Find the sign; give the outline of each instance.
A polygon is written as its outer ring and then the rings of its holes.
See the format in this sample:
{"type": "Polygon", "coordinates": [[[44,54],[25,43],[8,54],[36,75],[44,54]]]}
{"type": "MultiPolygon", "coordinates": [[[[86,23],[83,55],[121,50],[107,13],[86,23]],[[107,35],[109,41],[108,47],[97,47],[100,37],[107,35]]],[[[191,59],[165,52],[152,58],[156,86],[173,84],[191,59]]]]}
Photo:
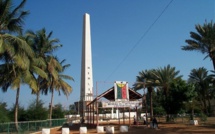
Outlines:
{"type": "Polygon", "coordinates": [[[114,89],[115,101],[122,101],[129,100],[129,95],[128,86],[128,82],[122,81],[116,81],[114,84],[114,89]]]}
{"type": "Polygon", "coordinates": [[[111,108],[126,107],[134,108],[137,107],[142,107],[142,101],[140,100],[136,100],[138,101],[119,101],[121,102],[117,101],[103,102],[102,103],[102,107],[105,108],[111,108]]]}

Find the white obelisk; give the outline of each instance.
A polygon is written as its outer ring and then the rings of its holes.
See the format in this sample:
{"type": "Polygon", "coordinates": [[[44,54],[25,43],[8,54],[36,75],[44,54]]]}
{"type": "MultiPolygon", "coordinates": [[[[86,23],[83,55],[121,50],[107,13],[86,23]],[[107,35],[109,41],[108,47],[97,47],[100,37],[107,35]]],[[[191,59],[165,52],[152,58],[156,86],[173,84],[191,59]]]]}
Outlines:
{"type": "Polygon", "coordinates": [[[93,83],[92,60],[91,43],[91,38],[90,21],[90,15],[86,13],[84,14],[83,29],[83,33],[82,46],[82,50],[81,73],[81,84],[80,99],[81,103],[82,101],[82,106],[84,107],[80,108],[84,111],[85,111],[87,102],[89,102],[93,100],[93,83]]]}

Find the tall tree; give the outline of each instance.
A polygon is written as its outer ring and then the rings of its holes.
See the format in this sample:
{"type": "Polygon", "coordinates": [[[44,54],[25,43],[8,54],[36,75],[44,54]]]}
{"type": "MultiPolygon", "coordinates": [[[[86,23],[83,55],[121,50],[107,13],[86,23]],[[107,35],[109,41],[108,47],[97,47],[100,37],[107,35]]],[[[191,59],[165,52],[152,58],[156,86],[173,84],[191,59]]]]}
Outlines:
{"type": "Polygon", "coordinates": [[[1,64],[0,71],[1,75],[0,86],[2,87],[3,91],[6,91],[10,86],[13,88],[17,89],[16,99],[15,106],[15,120],[17,131],[18,129],[18,118],[17,120],[18,112],[18,105],[19,95],[20,85],[23,81],[24,82],[28,83],[34,90],[34,85],[30,79],[31,78],[31,74],[29,72],[29,66],[30,62],[29,57],[33,56],[33,52],[26,42],[20,38],[13,35],[11,34],[21,34],[22,32],[22,27],[24,23],[24,18],[30,13],[27,11],[21,11],[24,6],[27,0],[23,0],[17,7],[13,8],[13,5],[11,0],[0,0],[0,36],[1,34],[0,41],[0,59],[3,64],[1,64]]]}
{"type": "Polygon", "coordinates": [[[211,89],[212,80],[210,76],[209,74],[208,76],[208,71],[203,67],[196,69],[192,69],[189,76],[189,82],[194,84],[195,86],[195,88],[198,94],[198,99],[201,103],[203,107],[204,108],[202,108],[204,112],[208,115],[209,113],[208,108],[209,110],[211,106],[210,101],[211,97],[210,96],[211,90],[215,90],[213,89],[215,88],[211,89]]]}
{"type": "Polygon", "coordinates": [[[68,65],[70,64],[64,65],[61,64],[65,61],[59,62],[57,58],[50,56],[52,57],[48,57],[47,60],[48,62],[47,71],[49,78],[48,80],[44,80],[42,83],[41,89],[42,93],[47,94],[48,94],[49,91],[51,94],[50,111],[49,118],[52,119],[52,108],[53,103],[54,91],[57,91],[59,94],[60,96],[61,92],[61,91],[68,97],[72,90],[72,87],[63,79],[73,80],[73,78],[71,76],[65,75],[63,73],[66,68],[70,66],[68,65]]]}
{"type": "Polygon", "coordinates": [[[166,111],[168,116],[167,117],[167,121],[169,121],[169,115],[171,110],[170,110],[171,108],[168,102],[168,98],[167,100],[169,94],[170,88],[171,90],[171,85],[173,82],[181,79],[182,75],[179,75],[180,71],[176,71],[176,68],[174,67],[170,67],[172,66],[168,65],[163,68],[154,69],[152,72],[153,77],[156,81],[157,88],[162,91],[164,95],[164,99],[166,106],[166,111]]]}
{"type": "MultiPolygon", "coordinates": [[[[59,39],[53,38],[55,39],[51,39],[53,33],[52,31],[48,33],[47,33],[45,28],[42,29],[35,32],[31,30],[28,30],[26,33],[26,38],[27,42],[28,42],[35,53],[35,58],[37,58],[42,64],[40,68],[44,70],[46,69],[47,64],[46,59],[48,56],[52,56],[53,52],[59,48],[63,46],[61,44],[57,44],[59,43],[59,39]]],[[[37,95],[37,103],[39,102],[40,90],[40,83],[42,82],[43,78],[39,76],[37,76],[37,82],[38,88],[37,92],[35,92],[33,91],[32,93],[37,95]]]]}
{"type": "Polygon", "coordinates": [[[18,116],[19,98],[21,84],[26,83],[31,87],[31,89],[35,90],[37,89],[36,86],[35,82],[36,82],[31,73],[29,70],[25,70],[21,69],[14,64],[10,63],[12,64],[4,64],[0,65],[0,76],[1,74],[0,83],[1,88],[2,86],[3,91],[7,91],[7,90],[10,86],[12,89],[16,89],[15,109],[15,120],[17,131],[18,129],[18,116]]]}
{"type": "Polygon", "coordinates": [[[15,120],[17,131],[18,129],[18,116],[19,100],[20,88],[22,84],[28,84],[32,90],[36,92],[38,89],[36,84],[36,80],[34,74],[35,74],[43,78],[47,78],[47,76],[45,72],[41,69],[40,68],[40,61],[37,60],[39,59],[34,58],[34,54],[32,50],[29,45],[25,42],[24,37],[20,36],[16,36],[18,37],[13,37],[18,40],[14,40],[7,44],[5,42],[2,46],[3,50],[5,50],[1,57],[5,59],[5,63],[1,64],[0,67],[0,76],[1,74],[0,83],[0,87],[2,87],[2,90],[6,92],[9,87],[16,89],[17,93],[16,92],[15,112],[15,120]],[[23,44],[28,49],[22,49],[23,44]]]}
{"type": "Polygon", "coordinates": [[[215,25],[212,21],[208,23],[206,21],[203,25],[197,24],[195,27],[195,28],[197,32],[190,32],[190,35],[191,39],[188,39],[184,41],[188,44],[186,46],[182,46],[182,50],[191,51],[197,51],[203,53],[201,54],[206,54],[206,56],[205,58],[209,57],[211,60],[213,64],[214,69],[215,71],[215,25]]]}
{"type": "Polygon", "coordinates": [[[158,86],[158,88],[162,89],[165,96],[167,96],[170,89],[170,87],[171,83],[175,80],[183,78],[182,77],[182,75],[179,75],[180,71],[176,71],[176,68],[174,67],[172,67],[169,65],[165,66],[164,68],[160,68],[153,70],[152,74],[154,78],[155,80],[156,78],[156,83],[158,86]]]}
{"type": "MultiPolygon", "coordinates": [[[[150,98],[150,117],[152,120],[153,114],[153,102],[152,93],[154,89],[155,85],[156,87],[156,82],[154,81],[156,81],[153,77],[151,73],[153,71],[151,70],[147,70],[139,72],[139,76],[136,76],[136,83],[133,85],[135,90],[139,90],[143,88],[145,91],[145,88],[147,88],[150,98]]],[[[146,95],[145,96],[146,98],[146,95]]]]}
{"type": "Polygon", "coordinates": [[[161,103],[166,111],[171,114],[175,114],[179,113],[180,110],[184,108],[184,102],[186,102],[190,101],[193,97],[195,92],[194,93],[193,87],[192,85],[185,83],[187,82],[181,79],[176,79],[178,80],[175,80],[171,83],[169,93],[168,91],[168,96],[165,98],[163,98],[163,103],[161,103]]]}

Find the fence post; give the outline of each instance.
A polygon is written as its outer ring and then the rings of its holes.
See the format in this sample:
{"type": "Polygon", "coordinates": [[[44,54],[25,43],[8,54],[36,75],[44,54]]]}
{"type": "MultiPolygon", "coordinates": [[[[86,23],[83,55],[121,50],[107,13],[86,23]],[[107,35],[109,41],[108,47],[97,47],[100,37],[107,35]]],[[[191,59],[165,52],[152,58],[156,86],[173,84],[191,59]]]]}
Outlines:
{"type": "Polygon", "coordinates": [[[7,131],[8,129],[8,134],[9,134],[9,123],[7,123],[8,124],[8,128],[7,131]]]}

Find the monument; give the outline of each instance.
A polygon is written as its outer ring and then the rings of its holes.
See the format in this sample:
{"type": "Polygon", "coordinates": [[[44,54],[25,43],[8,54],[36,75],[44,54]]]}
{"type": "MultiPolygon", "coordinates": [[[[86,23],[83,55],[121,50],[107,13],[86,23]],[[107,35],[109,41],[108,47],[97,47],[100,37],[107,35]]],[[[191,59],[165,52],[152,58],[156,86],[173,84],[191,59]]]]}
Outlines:
{"type": "Polygon", "coordinates": [[[92,64],[92,60],[91,43],[91,38],[90,21],[90,15],[86,13],[84,14],[83,23],[82,48],[82,53],[81,70],[81,80],[80,97],[80,101],[75,103],[76,107],[78,107],[78,110],[81,116],[85,116],[84,115],[86,109],[86,105],[93,100],[93,79],[92,64]]]}

